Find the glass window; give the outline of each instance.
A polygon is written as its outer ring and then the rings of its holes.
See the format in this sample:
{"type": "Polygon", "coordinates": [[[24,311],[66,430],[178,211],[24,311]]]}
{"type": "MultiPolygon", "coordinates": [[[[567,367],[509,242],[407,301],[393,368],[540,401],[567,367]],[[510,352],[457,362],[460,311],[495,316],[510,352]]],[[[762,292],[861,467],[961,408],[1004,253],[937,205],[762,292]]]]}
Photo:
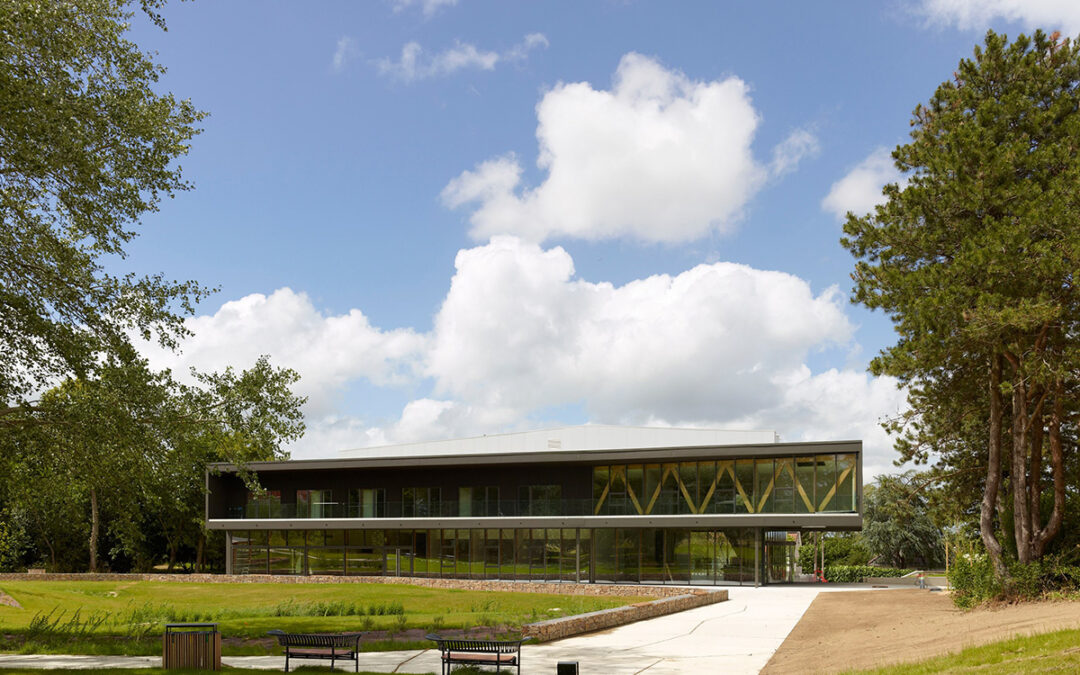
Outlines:
{"type": "Polygon", "coordinates": [[[855,475],[856,471],[855,454],[842,454],[837,456],[837,486],[836,511],[856,511],[856,504],[855,475]]]}
{"type": "Polygon", "coordinates": [[[533,485],[519,487],[519,504],[520,512],[526,515],[561,515],[561,485],[533,485]]]}
{"type": "Polygon", "coordinates": [[[638,582],[640,571],[640,529],[618,528],[616,532],[617,556],[617,580],[627,582],[638,582]]]}
{"type": "Polygon", "coordinates": [[[734,470],[734,460],[718,461],[717,466],[716,488],[712,499],[713,513],[735,513],[736,497],[734,470]]]}
{"type": "Polygon", "coordinates": [[[661,465],[657,464],[649,464],[645,466],[645,495],[643,505],[645,513],[655,513],[656,504],[660,494],[662,471],[661,465]]]}
{"type": "Polygon", "coordinates": [[[835,496],[836,466],[835,455],[818,455],[817,459],[815,483],[816,487],[817,511],[834,511],[833,500],[835,496]]]}
{"type": "Polygon", "coordinates": [[[617,515],[627,514],[626,466],[621,465],[610,466],[610,482],[607,500],[608,507],[606,513],[617,515]]]}
{"type": "Polygon", "coordinates": [[[347,508],[348,517],[355,518],[379,518],[386,517],[386,501],[385,490],[381,488],[365,488],[349,490],[347,508]]]}
{"type": "Polygon", "coordinates": [[[794,460],[790,458],[776,458],[775,463],[775,480],[772,513],[795,513],[794,492],[794,460]]]}
{"type": "Polygon", "coordinates": [[[465,487],[459,488],[459,516],[499,516],[499,489],[495,486],[487,486],[485,487],[465,487]]]}
{"type": "Polygon", "coordinates": [[[699,478],[699,513],[710,513],[715,511],[712,505],[715,495],[716,467],[716,463],[711,461],[699,462],[698,468],[699,478]]]}
{"type": "Polygon", "coordinates": [[[265,490],[260,497],[254,493],[249,492],[247,496],[247,504],[245,510],[245,518],[282,518],[281,492],[278,490],[265,490]]]}
{"type": "Polygon", "coordinates": [[[631,465],[627,467],[627,495],[629,502],[628,506],[630,513],[641,514],[645,511],[643,502],[644,498],[644,473],[642,465],[631,465]]]}
{"type": "Polygon", "coordinates": [[[404,488],[402,492],[402,511],[404,517],[434,517],[442,515],[442,509],[441,488],[435,487],[415,487],[411,488],[404,488]]]}
{"type": "Polygon", "coordinates": [[[774,463],[772,459],[757,459],[755,462],[756,504],[755,511],[759,513],[772,513],[774,463]]]}
{"type": "Polygon", "coordinates": [[[679,472],[682,485],[683,493],[680,500],[680,513],[696,513],[698,502],[698,487],[697,462],[684,462],[680,464],[679,472]]]}
{"type": "Polygon", "coordinates": [[[736,513],[756,513],[756,507],[754,485],[754,460],[740,460],[735,461],[735,486],[737,494],[736,513]]]}
{"type": "Polygon", "coordinates": [[[608,466],[597,466],[593,468],[593,491],[594,513],[607,513],[605,506],[607,495],[610,471],[608,466]]]}
{"type": "Polygon", "coordinates": [[[679,505],[685,505],[685,501],[680,488],[679,465],[674,463],[662,464],[662,474],[661,493],[654,513],[663,514],[669,514],[686,513],[685,509],[679,505]]]}
{"type": "Polygon", "coordinates": [[[815,457],[799,457],[795,459],[796,469],[796,494],[794,498],[796,513],[811,513],[816,511],[814,476],[815,457]]]}

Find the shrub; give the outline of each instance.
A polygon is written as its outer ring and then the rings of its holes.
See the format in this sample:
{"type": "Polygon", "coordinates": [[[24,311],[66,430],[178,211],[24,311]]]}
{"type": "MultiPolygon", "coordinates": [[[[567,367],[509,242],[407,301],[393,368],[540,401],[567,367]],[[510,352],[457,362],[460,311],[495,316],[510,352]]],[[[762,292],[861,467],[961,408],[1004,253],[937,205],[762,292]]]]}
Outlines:
{"type": "Polygon", "coordinates": [[[862,581],[867,577],[901,577],[913,571],[909,569],[888,568],[863,565],[827,565],[824,571],[826,580],[835,583],[857,583],[862,581]]]}
{"type": "Polygon", "coordinates": [[[957,607],[967,609],[1001,595],[1002,589],[994,573],[991,562],[985,554],[968,554],[957,557],[948,574],[949,582],[952,589],[952,599],[957,607]]]}

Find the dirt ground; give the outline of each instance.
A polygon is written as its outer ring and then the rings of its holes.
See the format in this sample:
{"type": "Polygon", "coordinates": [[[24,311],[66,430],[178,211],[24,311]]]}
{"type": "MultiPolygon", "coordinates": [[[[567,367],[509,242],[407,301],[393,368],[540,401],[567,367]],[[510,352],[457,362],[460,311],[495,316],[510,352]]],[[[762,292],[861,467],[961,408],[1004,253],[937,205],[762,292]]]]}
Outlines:
{"type": "Polygon", "coordinates": [[[1019,634],[1031,634],[1080,627],[1080,602],[1056,602],[1026,603],[978,609],[966,612],[956,609],[946,593],[921,590],[885,590],[820,593],[761,673],[771,675],[790,673],[833,673],[851,669],[871,668],[924,659],[1007,638],[1019,634]]]}

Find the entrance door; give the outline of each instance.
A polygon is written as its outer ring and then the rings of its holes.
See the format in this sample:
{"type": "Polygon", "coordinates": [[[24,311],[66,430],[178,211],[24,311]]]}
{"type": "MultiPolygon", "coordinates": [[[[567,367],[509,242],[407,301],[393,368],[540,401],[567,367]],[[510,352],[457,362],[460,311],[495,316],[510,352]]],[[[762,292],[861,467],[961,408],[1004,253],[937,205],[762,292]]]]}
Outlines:
{"type": "Polygon", "coordinates": [[[782,541],[784,542],[770,541],[765,546],[768,579],[768,583],[785,583],[794,581],[795,569],[797,560],[795,554],[796,548],[794,542],[782,541]]]}

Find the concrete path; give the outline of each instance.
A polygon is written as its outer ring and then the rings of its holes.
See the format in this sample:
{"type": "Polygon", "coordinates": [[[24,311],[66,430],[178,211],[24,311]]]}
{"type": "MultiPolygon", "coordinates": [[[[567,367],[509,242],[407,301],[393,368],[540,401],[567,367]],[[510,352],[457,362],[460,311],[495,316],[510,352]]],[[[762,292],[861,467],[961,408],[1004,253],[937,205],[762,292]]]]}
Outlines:
{"type": "MultiPolygon", "coordinates": [[[[798,585],[757,588],[729,587],[729,601],[586,635],[539,645],[525,645],[522,656],[522,675],[553,674],[559,661],[578,661],[581,675],[661,675],[675,673],[704,673],[757,674],[786,638],[819,592],[869,589],[865,586],[827,585],[798,585]]],[[[0,668],[90,668],[159,667],[160,657],[16,655],[0,653],[0,668]]],[[[360,668],[375,672],[438,673],[440,669],[437,650],[363,653],[360,668]]],[[[235,667],[282,670],[284,660],[282,656],[223,657],[223,663],[235,667]]],[[[352,663],[342,668],[351,672],[352,663]]]]}

